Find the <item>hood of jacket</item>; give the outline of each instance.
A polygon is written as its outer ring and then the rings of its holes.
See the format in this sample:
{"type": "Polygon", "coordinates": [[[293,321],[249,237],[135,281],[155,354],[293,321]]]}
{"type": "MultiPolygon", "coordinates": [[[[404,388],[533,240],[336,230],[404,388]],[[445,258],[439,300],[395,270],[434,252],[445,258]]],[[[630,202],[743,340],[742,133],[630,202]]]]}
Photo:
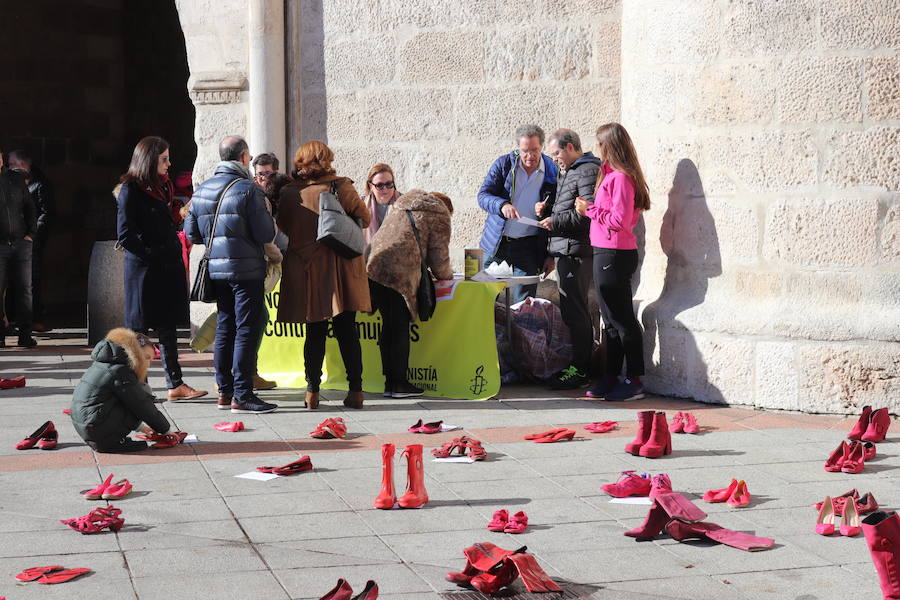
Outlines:
{"type": "Polygon", "coordinates": [[[582,156],[575,161],[570,166],[568,170],[571,170],[582,164],[591,163],[599,165],[603,164],[601,160],[590,152],[585,152],[582,156]]]}
{"type": "Polygon", "coordinates": [[[92,361],[110,364],[121,364],[130,367],[135,373],[139,381],[145,381],[149,366],[149,362],[142,349],[134,331],[126,328],[115,328],[108,333],[106,337],[95,345],[91,355],[92,361]]]}
{"type": "Polygon", "coordinates": [[[449,215],[449,211],[444,203],[436,197],[429,193],[419,189],[414,189],[407,192],[394,201],[391,207],[392,211],[412,210],[415,211],[430,212],[449,215]]]}
{"type": "Polygon", "coordinates": [[[215,174],[228,174],[248,179],[252,179],[252,178],[249,168],[245,166],[239,161],[220,161],[215,168],[215,174]]]}

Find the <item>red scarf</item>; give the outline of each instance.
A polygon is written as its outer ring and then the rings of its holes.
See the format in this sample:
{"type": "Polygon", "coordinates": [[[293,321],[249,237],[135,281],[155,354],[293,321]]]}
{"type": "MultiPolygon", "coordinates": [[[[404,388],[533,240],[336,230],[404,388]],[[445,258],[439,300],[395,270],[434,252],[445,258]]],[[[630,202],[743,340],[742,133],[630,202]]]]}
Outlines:
{"type": "Polygon", "coordinates": [[[166,205],[175,223],[179,223],[181,219],[178,211],[180,207],[174,207],[174,186],[167,173],[160,177],[160,186],[147,185],[144,189],[150,196],[166,205]]]}

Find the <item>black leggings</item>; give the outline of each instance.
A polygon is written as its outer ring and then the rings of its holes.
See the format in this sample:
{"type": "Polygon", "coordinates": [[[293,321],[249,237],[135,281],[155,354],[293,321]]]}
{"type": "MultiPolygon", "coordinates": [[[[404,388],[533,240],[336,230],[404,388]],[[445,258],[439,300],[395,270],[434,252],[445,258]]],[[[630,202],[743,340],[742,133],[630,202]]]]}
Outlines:
{"type": "Polygon", "coordinates": [[[620,376],[624,362],[626,368],[625,373],[627,377],[638,377],[644,374],[643,340],[641,327],[634,313],[631,279],[638,266],[638,257],[637,250],[623,250],[600,248],[594,248],[593,272],[603,322],[602,341],[606,354],[604,376],[620,376]]]}
{"type": "Polygon", "coordinates": [[[409,327],[411,320],[411,316],[403,296],[397,291],[370,280],[370,288],[373,305],[380,311],[382,318],[382,325],[379,337],[379,344],[386,391],[390,391],[390,388],[407,382],[407,372],[410,347],[409,327]]]}
{"type": "MultiPolygon", "coordinates": [[[[178,348],[177,333],[175,328],[155,329],[159,341],[160,359],[164,369],[167,388],[172,389],[176,388],[183,384],[182,375],[182,370],[178,358],[178,348]]],[[[137,329],[136,331],[145,335],[149,334],[150,329],[137,329]]]]}
{"type": "MultiPolygon", "coordinates": [[[[334,316],[331,320],[333,333],[338,342],[345,368],[350,391],[362,391],[362,357],[361,348],[355,321],[356,311],[346,311],[334,316]]],[[[306,336],[304,346],[304,352],[305,374],[307,382],[307,391],[318,392],[321,383],[322,367],[326,350],[326,341],[329,320],[306,324],[306,336]]]]}

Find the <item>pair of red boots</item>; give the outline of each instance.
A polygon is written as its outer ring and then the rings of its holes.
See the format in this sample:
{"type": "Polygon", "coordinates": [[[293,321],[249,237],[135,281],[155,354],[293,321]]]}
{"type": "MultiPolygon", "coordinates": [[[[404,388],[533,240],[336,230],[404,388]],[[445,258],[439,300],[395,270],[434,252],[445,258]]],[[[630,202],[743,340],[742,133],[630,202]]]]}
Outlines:
{"type": "Polygon", "coordinates": [[[870,460],[876,456],[876,448],[874,444],[870,442],[853,441],[849,444],[843,440],[840,445],[833,452],[826,461],[824,469],[829,472],[842,472],[852,474],[857,474],[863,471],[866,460],[870,460]]]}
{"type": "Polygon", "coordinates": [[[885,438],[891,423],[891,419],[887,408],[883,408],[873,411],[871,406],[864,406],[860,417],[858,421],[847,436],[851,440],[858,440],[875,443],[881,443],[885,438]]]}
{"type": "Polygon", "coordinates": [[[635,439],[626,445],[625,452],[649,458],[657,458],[672,453],[672,439],[664,411],[642,411],[638,413],[638,429],[635,439]]]}
{"type": "Polygon", "coordinates": [[[378,585],[372,580],[368,581],[363,591],[353,597],[353,589],[345,579],[340,578],[335,587],[319,599],[322,600],[376,600],[379,594],[378,585]]]}
{"type": "Polygon", "coordinates": [[[408,488],[405,494],[398,499],[396,497],[393,478],[393,467],[395,451],[394,444],[386,443],[382,447],[383,474],[381,491],[376,498],[372,506],[377,509],[392,509],[396,502],[402,508],[419,508],[429,501],[425,487],[423,455],[423,446],[419,444],[408,445],[400,455],[407,457],[408,488]]]}

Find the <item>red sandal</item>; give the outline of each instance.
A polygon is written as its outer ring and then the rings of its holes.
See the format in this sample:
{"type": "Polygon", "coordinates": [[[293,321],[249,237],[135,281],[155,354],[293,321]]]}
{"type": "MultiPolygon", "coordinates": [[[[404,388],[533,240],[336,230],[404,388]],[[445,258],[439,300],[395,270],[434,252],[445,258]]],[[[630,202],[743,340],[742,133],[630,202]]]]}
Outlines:
{"type": "Polygon", "coordinates": [[[487,453],[479,440],[473,438],[469,438],[465,446],[467,450],[467,456],[476,461],[486,460],[487,453]]]}
{"type": "Polygon", "coordinates": [[[439,448],[432,449],[433,456],[437,458],[448,458],[456,456],[465,456],[466,452],[466,447],[470,439],[465,436],[453,439],[453,441],[445,443],[439,448]]]}
{"type": "Polygon", "coordinates": [[[38,584],[55,584],[64,583],[81,576],[90,573],[92,569],[86,568],[72,568],[48,574],[36,580],[38,584]]]}
{"type": "Polygon", "coordinates": [[[72,519],[60,520],[60,522],[83,534],[93,534],[100,533],[103,529],[107,528],[115,532],[120,530],[124,524],[124,520],[120,516],[122,511],[111,505],[96,508],[86,515],[72,519]]]}
{"type": "Polygon", "coordinates": [[[342,418],[338,417],[339,418],[329,418],[319,424],[315,430],[309,434],[310,436],[317,439],[343,438],[346,434],[347,430],[346,424],[342,418]]]}
{"type": "Polygon", "coordinates": [[[45,566],[29,568],[14,576],[16,579],[23,582],[31,582],[45,575],[45,574],[65,569],[65,567],[60,565],[55,565],[51,566],[45,566]]]}

